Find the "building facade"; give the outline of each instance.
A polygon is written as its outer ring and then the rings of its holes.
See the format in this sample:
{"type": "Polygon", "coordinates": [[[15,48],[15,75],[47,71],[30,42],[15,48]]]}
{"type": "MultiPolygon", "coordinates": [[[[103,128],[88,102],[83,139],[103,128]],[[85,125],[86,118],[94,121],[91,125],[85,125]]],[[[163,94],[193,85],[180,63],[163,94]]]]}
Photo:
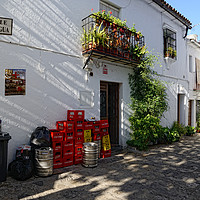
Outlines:
{"type": "Polygon", "coordinates": [[[159,74],[159,78],[165,82],[167,89],[169,104],[169,109],[165,114],[162,120],[162,124],[170,127],[175,120],[185,125],[188,125],[189,80],[187,60],[187,44],[186,37],[188,28],[191,28],[191,23],[182,15],[168,5],[165,1],[157,0],[128,0],[122,1],[118,0],[102,1],[97,0],[39,1],[18,0],[10,1],[0,1],[1,13],[2,17],[13,19],[12,35],[0,34],[0,73],[0,116],[2,123],[2,131],[9,132],[12,138],[9,142],[9,161],[14,158],[16,147],[22,144],[27,144],[34,129],[39,126],[45,126],[50,129],[55,128],[55,121],[67,119],[66,112],[71,109],[85,109],[86,118],[109,119],[112,145],[126,146],[126,142],[129,137],[129,116],[131,112],[129,105],[130,101],[130,91],[128,78],[133,66],[123,62],[117,62],[117,59],[106,59],[87,54],[83,56],[81,43],[83,19],[91,14],[91,8],[95,13],[101,9],[111,12],[122,20],[126,19],[129,27],[135,24],[135,28],[144,35],[144,40],[149,51],[158,56],[159,63],[155,65],[154,69],[159,74]],[[167,55],[168,50],[172,51],[167,55]]]}
{"type": "Polygon", "coordinates": [[[199,102],[200,98],[199,93],[200,86],[199,88],[200,80],[200,76],[199,78],[200,70],[200,46],[197,35],[193,34],[194,35],[188,35],[187,38],[187,62],[189,78],[189,84],[190,82],[189,89],[189,95],[188,114],[188,124],[195,127],[197,126],[197,122],[199,118],[199,102]]]}

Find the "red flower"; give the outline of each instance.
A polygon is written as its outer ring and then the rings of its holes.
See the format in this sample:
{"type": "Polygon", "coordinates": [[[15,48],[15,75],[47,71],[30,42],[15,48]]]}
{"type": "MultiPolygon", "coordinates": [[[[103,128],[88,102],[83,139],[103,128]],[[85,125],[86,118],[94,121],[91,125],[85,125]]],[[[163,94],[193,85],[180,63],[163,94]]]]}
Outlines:
{"type": "Polygon", "coordinates": [[[93,8],[91,10],[93,13],[93,8]]]}
{"type": "Polygon", "coordinates": [[[110,11],[110,14],[112,14],[112,11],[110,11]]]}
{"type": "Polygon", "coordinates": [[[105,10],[102,10],[102,12],[105,12],[105,10]]]}

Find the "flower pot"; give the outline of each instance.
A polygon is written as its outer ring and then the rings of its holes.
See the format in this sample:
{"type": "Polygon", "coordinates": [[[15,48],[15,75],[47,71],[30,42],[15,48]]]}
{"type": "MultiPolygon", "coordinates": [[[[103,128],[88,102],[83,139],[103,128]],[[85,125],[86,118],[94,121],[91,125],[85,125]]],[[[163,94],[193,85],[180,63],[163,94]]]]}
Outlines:
{"type": "Polygon", "coordinates": [[[139,34],[135,34],[135,39],[137,42],[140,38],[140,35],[139,34]]]}

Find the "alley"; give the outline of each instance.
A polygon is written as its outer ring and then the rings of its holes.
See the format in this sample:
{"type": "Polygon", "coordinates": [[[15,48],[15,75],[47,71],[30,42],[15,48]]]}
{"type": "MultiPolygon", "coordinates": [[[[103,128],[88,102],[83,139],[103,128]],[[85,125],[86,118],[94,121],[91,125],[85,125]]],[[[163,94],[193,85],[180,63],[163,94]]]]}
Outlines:
{"type": "Polygon", "coordinates": [[[57,170],[53,176],[45,178],[37,177],[33,177],[27,181],[21,182],[8,177],[6,182],[2,183],[0,186],[0,200],[14,200],[18,199],[23,200],[34,199],[49,200],[54,199],[58,200],[67,199],[83,200],[82,199],[92,200],[113,199],[132,200],[136,199],[149,200],[181,199],[194,200],[200,199],[200,162],[199,158],[200,154],[200,134],[195,134],[193,137],[185,136],[180,142],[169,145],[165,145],[155,146],[146,152],[140,152],[131,148],[120,151],[118,150],[114,151],[112,157],[104,159],[100,159],[96,168],[85,168],[80,165],[73,166],[57,170]]]}

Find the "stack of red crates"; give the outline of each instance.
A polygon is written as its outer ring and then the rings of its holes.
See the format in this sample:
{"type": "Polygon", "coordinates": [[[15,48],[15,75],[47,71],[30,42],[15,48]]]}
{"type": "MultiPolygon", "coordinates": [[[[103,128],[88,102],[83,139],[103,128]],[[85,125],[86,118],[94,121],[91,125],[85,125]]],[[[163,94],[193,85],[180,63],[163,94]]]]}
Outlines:
{"type": "Polygon", "coordinates": [[[58,130],[54,129],[53,129],[51,130],[50,131],[52,140],[53,156],[53,167],[55,168],[59,168],[63,167],[62,151],[63,147],[62,144],[63,146],[63,133],[58,130]]]}
{"type": "Polygon", "coordinates": [[[70,121],[57,121],[56,124],[57,130],[58,130],[63,133],[64,137],[63,138],[63,146],[62,150],[63,156],[63,167],[67,167],[68,166],[73,165],[74,147],[74,122],[70,121]]]}
{"type": "Polygon", "coordinates": [[[84,110],[68,110],[67,113],[67,117],[68,121],[70,121],[74,123],[74,164],[78,164],[83,162],[82,161],[83,156],[82,152],[84,137],[84,118],[85,114],[84,110]]]}
{"type": "Polygon", "coordinates": [[[92,135],[93,141],[96,141],[101,140],[101,121],[94,121],[93,124],[93,128],[92,135]]]}
{"type": "MultiPolygon", "coordinates": [[[[105,136],[109,135],[109,134],[108,130],[109,126],[108,120],[100,120],[101,126],[100,124],[101,130],[100,129],[101,135],[102,139],[104,135],[105,136]]],[[[101,152],[101,157],[103,158],[110,157],[111,155],[111,149],[107,150],[104,150],[102,147],[101,152]]],[[[103,146],[103,143],[102,144],[103,146]]]]}
{"type": "MultiPolygon", "coordinates": [[[[54,168],[58,168],[70,166],[70,165],[82,163],[83,155],[83,143],[86,142],[102,140],[102,137],[108,135],[108,120],[92,121],[85,121],[84,118],[85,114],[84,110],[67,110],[67,120],[63,121],[56,121],[56,129],[51,129],[50,131],[52,139],[52,144],[54,155],[53,162],[54,168]]],[[[107,150],[101,149],[101,157],[103,158],[111,156],[111,150],[107,150]]]]}

